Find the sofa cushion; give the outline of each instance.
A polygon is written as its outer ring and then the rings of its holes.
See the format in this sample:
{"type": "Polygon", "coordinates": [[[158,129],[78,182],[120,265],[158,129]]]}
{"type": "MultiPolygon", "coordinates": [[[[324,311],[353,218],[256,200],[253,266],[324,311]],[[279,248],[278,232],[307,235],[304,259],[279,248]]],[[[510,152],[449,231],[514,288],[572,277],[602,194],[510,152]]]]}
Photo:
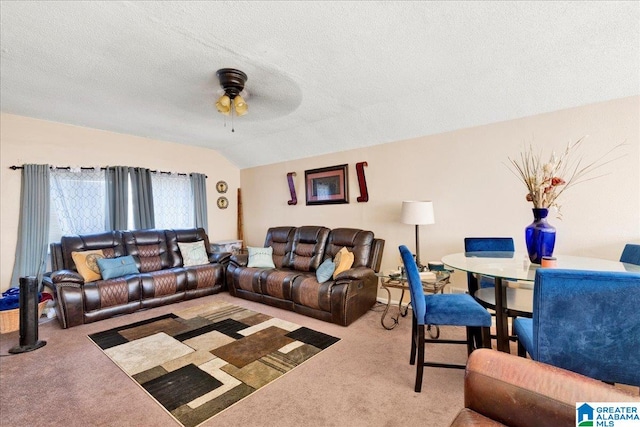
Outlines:
{"type": "Polygon", "coordinates": [[[105,258],[96,260],[103,280],[106,280],[115,278],[130,274],[137,274],[139,271],[132,256],[127,256],[109,259],[105,258]]]}
{"type": "Polygon", "coordinates": [[[61,255],[63,262],[63,269],[76,270],[74,261],[72,257],[72,252],[79,252],[91,250],[101,250],[106,258],[112,258],[127,255],[123,241],[122,232],[118,231],[110,231],[110,232],[82,235],[63,236],[60,241],[61,255]]]}
{"type": "Polygon", "coordinates": [[[276,268],[281,268],[285,265],[288,265],[291,253],[293,242],[293,238],[296,228],[288,226],[284,227],[272,227],[267,230],[264,247],[273,247],[273,261],[276,268]]]}
{"type": "Polygon", "coordinates": [[[291,253],[290,257],[284,267],[303,272],[315,272],[324,258],[324,250],[328,235],[330,230],[328,228],[319,226],[304,226],[296,228],[293,238],[291,253]]]}
{"type": "Polygon", "coordinates": [[[247,267],[258,268],[275,268],[272,257],[273,252],[273,248],[269,247],[263,248],[252,247],[248,247],[248,262],[247,267]]]}
{"type": "Polygon", "coordinates": [[[264,295],[268,295],[282,300],[291,301],[291,290],[293,282],[300,274],[299,272],[287,270],[274,269],[276,270],[264,270],[260,274],[260,278],[259,280],[261,288],[261,293],[264,295]]]}
{"type": "Polygon", "coordinates": [[[353,266],[354,260],[354,254],[345,247],[343,247],[336,255],[334,258],[335,269],[333,275],[334,280],[340,273],[349,269],[353,266]]]}
{"type": "Polygon", "coordinates": [[[185,265],[181,253],[178,243],[190,243],[202,241],[208,257],[212,254],[208,237],[203,228],[198,228],[196,229],[179,229],[165,230],[167,247],[170,257],[170,267],[180,267],[185,265]]]}
{"type": "Polygon", "coordinates": [[[333,257],[342,247],[346,247],[354,256],[353,267],[368,267],[373,268],[374,266],[370,265],[373,245],[374,241],[374,236],[373,232],[363,230],[347,228],[338,228],[332,230],[329,235],[325,249],[324,258],[333,257]]]}
{"type": "Polygon", "coordinates": [[[101,273],[98,265],[97,260],[104,258],[104,254],[102,250],[87,250],[89,251],[72,252],[71,254],[77,270],[81,275],[85,282],[92,282],[101,279],[101,273]]]}
{"type": "Polygon", "coordinates": [[[316,272],[316,278],[319,283],[323,283],[327,281],[332,278],[334,272],[336,267],[334,261],[327,259],[319,266],[316,272]]]}
{"type": "Polygon", "coordinates": [[[172,267],[167,245],[167,239],[164,230],[136,230],[123,232],[123,237],[126,247],[127,253],[133,256],[141,273],[156,271],[172,267]]]}
{"type": "Polygon", "coordinates": [[[177,242],[182,257],[184,267],[189,266],[204,265],[209,263],[208,255],[205,249],[204,241],[199,241],[190,243],[184,242],[177,242]]]}
{"type": "Polygon", "coordinates": [[[331,311],[331,289],[333,285],[333,281],[328,281],[324,283],[319,283],[314,274],[306,274],[297,277],[294,281],[292,289],[292,298],[293,302],[302,306],[328,312],[331,311]]]}

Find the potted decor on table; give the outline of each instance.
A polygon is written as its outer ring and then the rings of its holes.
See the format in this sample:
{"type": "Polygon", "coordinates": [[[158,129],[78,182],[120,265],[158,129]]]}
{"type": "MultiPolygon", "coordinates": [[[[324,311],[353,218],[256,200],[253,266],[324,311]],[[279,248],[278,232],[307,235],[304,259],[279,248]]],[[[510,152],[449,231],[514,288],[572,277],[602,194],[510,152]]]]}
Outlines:
{"type": "Polygon", "coordinates": [[[582,157],[574,157],[586,137],[582,137],[576,141],[568,143],[564,151],[557,155],[553,151],[547,162],[543,160],[540,152],[535,152],[531,145],[521,153],[519,159],[508,158],[513,167],[512,172],[523,182],[527,189],[526,200],[533,203],[533,211],[534,221],[525,228],[525,237],[528,254],[532,263],[540,264],[543,257],[551,257],[555,248],[556,228],[547,222],[548,210],[556,207],[560,219],[560,206],[557,200],[561,194],[575,184],[596,178],[590,175],[593,171],[615,159],[606,160],[606,156],[623,145],[618,145],[596,161],[583,165],[582,157]]]}

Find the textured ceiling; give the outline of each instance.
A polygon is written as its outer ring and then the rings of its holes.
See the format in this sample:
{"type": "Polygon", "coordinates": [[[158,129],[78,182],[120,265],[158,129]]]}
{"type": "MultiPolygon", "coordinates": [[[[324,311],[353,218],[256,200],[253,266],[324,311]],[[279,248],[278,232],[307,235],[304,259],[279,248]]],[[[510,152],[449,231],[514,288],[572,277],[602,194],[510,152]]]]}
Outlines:
{"type": "Polygon", "coordinates": [[[0,99],[3,112],[215,149],[241,168],[295,159],[474,126],[612,99],[640,94],[640,2],[136,2],[27,2],[1,1],[1,34],[0,99]],[[235,120],[235,134],[214,107],[219,89],[215,71],[224,67],[238,68],[248,73],[249,114],[235,120]]]}

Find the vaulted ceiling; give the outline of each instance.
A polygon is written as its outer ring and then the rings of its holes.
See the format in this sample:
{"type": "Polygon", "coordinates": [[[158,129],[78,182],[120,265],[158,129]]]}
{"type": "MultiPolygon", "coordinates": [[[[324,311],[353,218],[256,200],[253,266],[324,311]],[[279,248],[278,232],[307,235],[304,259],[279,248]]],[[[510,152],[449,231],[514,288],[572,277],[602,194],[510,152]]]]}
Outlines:
{"type": "Polygon", "coordinates": [[[30,2],[1,1],[0,103],[3,112],[215,149],[241,168],[284,161],[442,132],[640,94],[640,2],[345,2],[238,2],[140,1],[30,2]],[[248,115],[234,119],[235,133],[229,120],[217,112],[214,104],[221,91],[215,73],[221,67],[237,68],[247,73],[248,115]]]}

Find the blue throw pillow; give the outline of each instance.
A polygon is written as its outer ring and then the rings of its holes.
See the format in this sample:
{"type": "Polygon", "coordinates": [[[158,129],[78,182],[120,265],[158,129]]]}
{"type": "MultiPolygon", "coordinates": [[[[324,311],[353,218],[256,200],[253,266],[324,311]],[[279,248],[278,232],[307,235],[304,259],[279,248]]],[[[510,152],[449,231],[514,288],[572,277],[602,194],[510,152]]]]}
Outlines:
{"type": "Polygon", "coordinates": [[[331,278],[333,274],[335,269],[335,265],[333,261],[329,258],[320,265],[316,271],[316,276],[318,283],[323,283],[327,281],[331,278]]]}
{"type": "Polygon", "coordinates": [[[107,258],[97,259],[97,263],[101,273],[103,280],[111,279],[130,274],[137,274],[139,271],[133,258],[131,255],[109,259],[107,258]]]}

